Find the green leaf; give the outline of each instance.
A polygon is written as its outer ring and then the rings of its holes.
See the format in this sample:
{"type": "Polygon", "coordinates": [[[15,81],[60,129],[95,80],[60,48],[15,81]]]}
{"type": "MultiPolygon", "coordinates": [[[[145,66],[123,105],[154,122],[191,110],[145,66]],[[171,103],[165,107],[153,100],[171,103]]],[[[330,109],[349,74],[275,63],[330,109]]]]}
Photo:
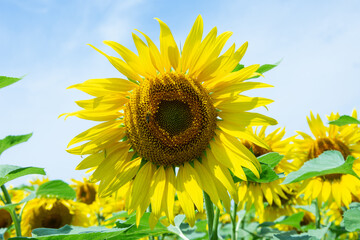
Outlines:
{"type": "Polygon", "coordinates": [[[314,177],[326,175],[331,174],[349,174],[359,178],[353,170],[352,168],[355,158],[351,156],[347,157],[345,162],[342,155],[339,151],[333,150],[323,152],[318,158],[316,158],[305,162],[303,166],[297,171],[289,173],[286,178],[282,184],[287,184],[302,181],[314,177]]]}
{"type": "Polygon", "coordinates": [[[354,208],[346,211],[344,214],[343,222],[346,230],[350,232],[359,231],[360,231],[360,208],[354,208]]]}
{"type": "Polygon", "coordinates": [[[7,149],[11,147],[20,143],[25,142],[32,136],[32,133],[24,135],[11,136],[13,135],[8,136],[3,139],[0,140],[0,155],[7,149]]]}
{"type": "Polygon", "coordinates": [[[360,124],[360,121],[355,118],[352,117],[347,115],[342,115],[344,116],[340,116],[340,118],[336,120],[332,121],[329,122],[329,124],[337,125],[338,126],[342,126],[350,124],[360,124]]]}
{"type": "MultiPolygon", "coordinates": [[[[281,61],[276,62],[278,63],[272,64],[265,64],[260,66],[259,69],[255,72],[262,74],[266,72],[271,70],[272,69],[276,67],[280,64],[281,61]]],[[[254,76],[256,77],[251,77],[253,78],[257,78],[260,76],[254,76]]]]}
{"type": "Polygon", "coordinates": [[[28,196],[19,202],[18,203],[6,204],[2,206],[0,206],[0,209],[4,209],[10,212],[10,211],[14,211],[17,206],[29,201],[35,198],[37,196],[33,193],[30,193],[28,196]]]}
{"type": "MultiPolygon", "coordinates": [[[[246,168],[243,168],[245,173],[247,177],[247,181],[262,183],[267,183],[272,182],[281,178],[284,175],[280,174],[278,175],[273,169],[266,164],[262,164],[261,162],[262,171],[259,179],[255,176],[253,172],[246,168]]],[[[235,182],[239,182],[240,180],[235,177],[235,182]]]]}
{"type": "Polygon", "coordinates": [[[171,233],[170,232],[164,225],[162,225],[159,221],[156,226],[152,230],[149,226],[149,219],[150,213],[146,212],[142,217],[140,221],[140,223],[138,227],[136,227],[136,218],[135,214],[131,215],[128,219],[124,221],[120,220],[116,222],[117,227],[128,226],[130,227],[117,239],[128,240],[133,240],[149,236],[159,235],[167,233],[171,233]]]}
{"type": "Polygon", "coordinates": [[[39,197],[51,198],[68,199],[73,199],[76,197],[76,193],[74,189],[73,189],[66,183],[61,180],[51,180],[53,181],[46,182],[39,186],[38,190],[36,191],[36,195],[39,197]]]}
{"type": "Polygon", "coordinates": [[[2,76],[0,76],[0,89],[10,85],[22,79],[22,76],[21,78],[17,78],[2,76]]]}
{"type": "Polygon", "coordinates": [[[301,222],[303,218],[305,213],[303,212],[299,212],[290,216],[283,216],[277,219],[273,222],[265,222],[259,225],[261,227],[265,226],[266,227],[272,226],[276,224],[282,224],[294,227],[298,229],[300,229],[300,222],[301,222]]]}
{"type": "Polygon", "coordinates": [[[39,174],[44,175],[46,174],[43,168],[33,167],[22,167],[11,165],[0,165],[0,186],[12,180],[26,175],[35,174],[39,174]]]}
{"type": "Polygon", "coordinates": [[[240,64],[237,64],[237,65],[232,72],[235,72],[240,70],[244,68],[244,65],[240,64]]]}
{"type": "Polygon", "coordinates": [[[119,229],[117,228],[109,229],[105,227],[87,227],[89,228],[79,227],[66,225],[60,229],[56,229],[42,228],[34,229],[32,233],[33,237],[39,240],[86,240],[90,239],[92,240],[115,239],[123,239],[119,236],[129,228],[125,228],[119,229]]]}
{"type": "Polygon", "coordinates": [[[280,155],[279,153],[275,152],[271,152],[266,154],[265,154],[259,157],[258,158],[259,162],[264,163],[270,166],[272,169],[283,159],[284,155],[280,155]]]}

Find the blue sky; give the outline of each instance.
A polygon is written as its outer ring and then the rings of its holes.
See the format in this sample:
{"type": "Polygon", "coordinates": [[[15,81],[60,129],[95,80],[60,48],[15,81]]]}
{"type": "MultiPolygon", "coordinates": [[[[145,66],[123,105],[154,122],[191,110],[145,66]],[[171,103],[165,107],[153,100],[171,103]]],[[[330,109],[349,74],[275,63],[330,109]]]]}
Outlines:
{"type": "MultiPolygon", "coordinates": [[[[102,40],[114,40],[135,51],[131,35],[135,28],[147,33],[158,45],[159,27],[154,17],[158,17],[169,25],[178,44],[184,42],[198,13],[203,16],[206,33],[214,26],[218,27],[219,32],[230,31],[234,33],[227,46],[235,42],[238,47],[245,41],[249,41],[249,48],[241,63],[246,65],[272,63],[283,60],[278,67],[265,75],[264,82],[274,85],[274,88],[252,91],[248,95],[266,97],[276,100],[264,113],[277,119],[280,127],[286,127],[289,137],[296,130],[309,132],[305,118],[311,110],[323,117],[333,111],[349,115],[354,108],[360,109],[359,91],[360,87],[360,1],[354,1],[191,1],[147,1],[143,0],[101,1],[0,0],[0,75],[16,77],[26,75],[23,80],[9,87],[0,90],[0,139],[6,136],[34,132],[33,137],[26,143],[17,146],[4,152],[0,158],[0,164],[7,164],[44,167],[51,179],[78,179],[86,174],[82,171],[73,170],[82,158],[66,153],[65,148],[71,138],[95,124],[94,122],[73,118],[66,120],[56,118],[59,114],[77,110],[74,100],[90,98],[85,94],[65,87],[93,78],[120,77],[120,75],[104,57],[85,44],[90,43],[110,54],[117,55],[110,48],[102,44],[102,40]]],[[[14,183],[27,181],[23,178],[14,183]]]]}

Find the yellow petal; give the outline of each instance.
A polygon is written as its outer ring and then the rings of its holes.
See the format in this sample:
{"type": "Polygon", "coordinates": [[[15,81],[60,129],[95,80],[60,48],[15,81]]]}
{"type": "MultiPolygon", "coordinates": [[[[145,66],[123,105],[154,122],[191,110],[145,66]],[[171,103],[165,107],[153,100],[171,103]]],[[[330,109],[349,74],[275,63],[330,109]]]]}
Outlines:
{"type": "Polygon", "coordinates": [[[89,94],[93,96],[99,97],[111,94],[120,94],[124,96],[128,94],[127,92],[132,90],[137,87],[137,84],[133,83],[130,81],[125,79],[119,78],[103,78],[101,79],[90,79],[82,83],[73,85],[67,88],[68,89],[74,88],[80,90],[89,94]]]}
{"type": "Polygon", "coordinates": [[[178,175],[182,175],[182,178],[184,183],[184,187],[186,191],[189,195],[197,208],[199,212],[203,212],[203,201],[204,203],[202,189],[200,186],[201,182],[199,176],[195,170],[188,162],[184,163],[184,167],[179,169],[178,175]]]}
{"type": "Polygon", "coordinates": [[[150,197],[152,210],[152,212],[158,219],[161,215],[161,207],[163,196],[163,192],[165,188],[165,171],[162,165],[155,171],[154,177],[153,175],[154,183],[154,188],[152,196],[150,197]]]}
{"type": "Polygon", "coordinates": [[[174,220],[174,213],[173,208],[174,204],[175,188],[175,176],[174,171],[172,167],[168,167],[166,170],[166,194],[167,192],[166,200],[167,212],[167,216],[169,220],[172,225],[175,225],[174,220]]]}
{"type": "Polygon", "coordinates": [[[193,60],[194,55],[196,51],[196,50],[200,44],[202,39],[203,29],[203,21],[201,15],[199,15],[196,20],[190,32],[185,41],[184,46],[182,51],[181,62],[182,68],[182,72],[186,72],[189,68],[190,64],[193,60]]]}
{"type": "Polygon", "coordinates": [[[134,43],[137,49],[139,56],[140,62],[142,66],[142,67],[145,71],[147,76],[147,78],[152,78],[156,77],[156,69],[152,63],[150,55],[150,51],[148,47],[137,35],[133,33],[132,35],[133,37],[134,43]]]}
{"type": "Polygon", "coordinates": [[[120,59],[115,57],[110,56],[106,54],[100,50],[93,46],[89,44],[92,47],[97,51],[105,56],[116,69],[129,79],[141,82],[142,80],[142,78],[136,72],[131,69],[129,65],[120,59]]]}
{"type": "Polygon", "coordinates": [[[232,124],[224,121],[218,121],[217,125],[221,130],[234,137],[236,137],[240,139],[244,139],[249,141],[259,146],[270,150],[270,148],[266,142],[266,141],[257,136],[257,135],[246,129],[240,129],[236,127],[232,124]]]}
{"type": "Polygon", "coordinates": [[[143,70],[142,65],[138,56],[134,53],[122,45],[116,42],[112,41],[104,41],[104,43],[114,49],[125,61],[132,70],[137,73],[145,77],[147,77],[147,75],[143,70]]]}
{"type": "Polygon", "coordinates": [[[341,207],[342,194],[341,187],[338,181],[334,180],[336,181],[333,181],[331,185],[332,189],[332,195],[336,203],[339,208],[341,207]]]}
{"type": "Polygon", "coordinates": [[[149,49],[150,53],[150,57],[153,65],[160,73],[164,73],[164,67],[165,67],[161,57],[161,55],[158,49],[151,39],[145,34],[138,30],[136,30],[144,36],[147,42],[149,49]]]}
{"type": "Polygon", "coordinates": [[[231,98],[224,100],[215,102],[214,106],[219,109],[223,112],[230,112],[228,113],[236,112],[252,110],[252,109],[270,104],[270,103],[274,102],[273,100],[265,98],[257,97],[250,97],[238,95],[231,98]]]}
{"type": "Polygon", "coordinates": [[[240,128],[243,128],[249,126],[257,126],[276,125],[277,123],[278,122],[274,119],[258,113],[248,112],[230,112],[232,113],[226,112],[220,112],[219,115],[223,120],[224,121],[228,122],[235,125],[240,128]]]}
{"type": "Polygon", "coordinates": [[[180,171],[182,171],[183,166],[181,166],[180,165],[179,170],[176,180],[176,188],[178,196],[179,201],[182,208],[186,216],[188,222],[190,226],[194,226],[195,222],[195,213],[194,204],[184,187],[184,183],[183,179],[182,174],[179,174],[180,171]]]}
{"type": "Polygon", "coordinates": [[[202,156],[204,166],[206,166],[209,171],[222,183],[229,192],[232,197],[234,198],[235,202],[238,202],[238,197],[234,182],[233,181],[232,177],[228,169],[218,162],[216,160],[213,154],[209,149],[206,153],[207,156],[202,156]]]}
{"type": "Polygon", "coordinates": [[[180,55],[179,50],[171,32],[168,26],[158,18],[154,18],[159,22],[160,26],[160,49],[163,60],[165,67],[168,72],[171,70],[171,66],[175,69],[177,69],[179,63],[180,55]]]}

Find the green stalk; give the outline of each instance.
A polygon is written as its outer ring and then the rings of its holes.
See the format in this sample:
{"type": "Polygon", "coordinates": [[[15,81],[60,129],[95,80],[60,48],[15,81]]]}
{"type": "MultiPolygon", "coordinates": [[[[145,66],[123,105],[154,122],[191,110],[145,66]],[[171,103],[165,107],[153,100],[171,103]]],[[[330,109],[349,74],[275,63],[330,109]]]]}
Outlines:
{"type": "Polygon", "coordinates": [[[232,211],[230,216],[232,224],[232,233],[231,238],[232,240],[236,240],[237,239],[236,232],[237,228],[236,219],[237,205],[235,202],[234,205],[233,211],[232,211]]]}
{"type": "Polygon", "coordinates": [[[213,240],[217,240],[218,238],[218,226],[219,222],[220,210],[217,206],[216,209],[214,218],[213,223],[213,232],[211,238],[213,240]]]}
{"type": "Polygon", "coordinates": [[[315,219],[316,229],[320,229],[321,227],[321,217],[319,204],[318,199],[316,199],[315,204],[315,212],[316,210],[315,214],[316,220],[315,219]]]}
{"type": "MultiPolygon", "coordinates": [[[[209,239],[214,239],[213,236],[213,232],[214,218],[214,211],[213,204],[208,194],[204,191],[204,196],[206,211],[208,222],[208,231],[209,239]]],[[[217,238],[217,234],[215,238],[216,240],[217,238]]]]}
{"type": "MultiPolygon", "coordinates": [[[[18,217],[14,209],[13,211],[9,211],[10,214],[14,224],[16,232],[16,236],[18,237],[22,237],[21,232],[20,222],[18,217]]],[[[6,204],[12,204],[10,196],[5,186],[6,185],[1,185],[1,188],[3,192],[6,204]]]]}

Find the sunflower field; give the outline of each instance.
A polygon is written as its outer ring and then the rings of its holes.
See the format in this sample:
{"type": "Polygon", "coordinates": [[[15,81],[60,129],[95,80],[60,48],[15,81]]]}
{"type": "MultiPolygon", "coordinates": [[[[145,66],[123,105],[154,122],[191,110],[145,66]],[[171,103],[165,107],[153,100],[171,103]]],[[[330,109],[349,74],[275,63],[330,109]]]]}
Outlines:
{"type": "MultiPolygon", "coordinates": [[[[160,45],[155,44],[149,36],[138,29],[132,36],[137,53],[115,41],[103,41],[118,54],[113,57],[91,45],[93,49],[106,58],[118,72],[119,76],[90,79],[67,88],[83,91],[87,99],[75,101],[80,110],[55,116],[60,118],[77,117],[94,123],[89,129],[72,137],[65,151],[78,156],[77,170],[85,170],[90,176],[66,181],[47,178],[45,169],[41,167],[0,164],[0,239],[78,240],[133,239],[169,240],[176,239],[280,239],[360,239],[360,124],[356,109],[351,113],[330,113],[325,118],[311,111],[307,119],[310,135],[304,132],[289,133],[273,118],[270,110],[264,115],[257,110],[266,107],[276,99],[246,96],[249,90],[274,87],[261,81],[266,73],[281,64],[247,65],[242,59],[247,50],[248,42],[224,48],[232,33],[228,32],[218,33],[216,26],[206,33],[201,14],[196,19],[183,44],[179,45],[167,24],[156,18],[160,26],[160,45]],[[12,181],[29,174],[32,179],[23,184],[12,185],[12,181]]],[[[8,149],[31,140],[32,133],[23,135],[9,135],[0,140],[0,155],[8,149]]],[[[0,94],[8,85],[15,84],[23,78],[0,76],[0,94]]]]}

